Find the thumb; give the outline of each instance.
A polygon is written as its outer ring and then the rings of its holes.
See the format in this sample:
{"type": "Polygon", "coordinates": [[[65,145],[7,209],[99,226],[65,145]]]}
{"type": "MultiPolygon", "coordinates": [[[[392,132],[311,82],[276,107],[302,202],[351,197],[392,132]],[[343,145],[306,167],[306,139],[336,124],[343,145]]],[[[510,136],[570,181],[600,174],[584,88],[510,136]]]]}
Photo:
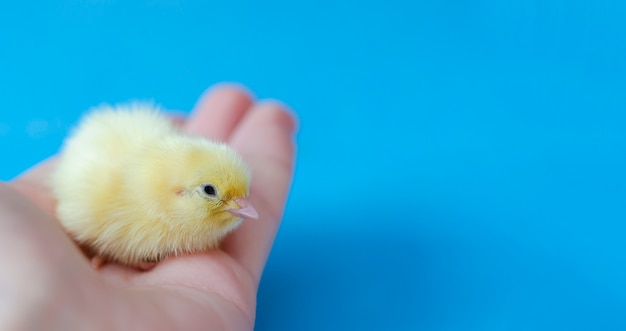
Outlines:
{"type": "Polygon", "coordinates": [[[76,247],[70,239],[63,231],[55,220],[48,213],[43,211],[34,201],[24,196],[11,186],[5,183],[0,183],[0,261],[14,261],[17,265],[28,263],[33,260],[56,265],[66,265],[69,260],[80,255],[76,247]]]}

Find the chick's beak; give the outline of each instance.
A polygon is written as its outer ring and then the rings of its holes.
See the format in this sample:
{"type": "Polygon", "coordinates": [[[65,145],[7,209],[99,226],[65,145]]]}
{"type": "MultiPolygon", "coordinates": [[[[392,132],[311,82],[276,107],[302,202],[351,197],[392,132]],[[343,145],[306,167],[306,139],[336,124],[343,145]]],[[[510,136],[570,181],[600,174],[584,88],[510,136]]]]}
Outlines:
{"type": "Polygon", "coordinates": [[[233,201],[240,207],[238,208],[234,208],[226,210],[232,214],[240,217],[247,218],[258,219],[259,216],[256,210],[249,201],[245,198],[238,198],[233,201]]]}

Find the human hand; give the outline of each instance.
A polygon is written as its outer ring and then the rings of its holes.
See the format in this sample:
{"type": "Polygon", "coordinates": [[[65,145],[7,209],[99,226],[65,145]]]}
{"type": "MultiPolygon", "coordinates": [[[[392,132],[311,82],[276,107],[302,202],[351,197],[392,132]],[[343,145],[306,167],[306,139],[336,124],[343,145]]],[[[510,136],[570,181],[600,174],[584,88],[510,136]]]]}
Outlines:
{"type": "Polygon", "coordinates": [[[260,102],[255,104],[245,92],[233,86],[218,86],[203,97],[188,120],[180,120],[185,132],[227,142],[245,159],[252,173],[250,196],[260,215],[259,220],[247,220],[224,240],[219,250],[167,259],[149,271],[144,272],[109,263],[97,271],[91,268],[88,260],[65,233],[54,217],[54,201],[46,184],[55,163],[54,158],[33,168],[9,183],[0,183],[0,321],[0,329],[93,330],[127,329],[132,330],[198,330],[202,329],[231,330],[253,330],[257,289],[263,269],[281,219],[293,172],[295,147],[292,139],[296,120],[277,102],[260,102]]]}

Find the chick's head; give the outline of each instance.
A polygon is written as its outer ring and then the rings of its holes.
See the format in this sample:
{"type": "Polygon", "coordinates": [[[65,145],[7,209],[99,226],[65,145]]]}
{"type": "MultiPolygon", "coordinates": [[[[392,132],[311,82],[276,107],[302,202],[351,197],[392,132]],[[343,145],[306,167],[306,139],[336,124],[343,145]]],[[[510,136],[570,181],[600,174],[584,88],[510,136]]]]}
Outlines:
{"type": "Polygon", "coordinates": [[[215,144],[211,146],[201,146],[197,149],[191,148],[184,157],[186,159],[181,170],[185,173],[189,174],[189,178],[184,183],[176,192],[179,197],[184,212],[189,212],[195,215],[198,221],[208,221],[219,227],[230,227],[236,225],[243,217],[252,218],[258,218],[257,213],[248,200],[250,176],[247,168],[237,154],[225,145],[215,144]]]}
{"type": "Polygon", "coordinates": [[[249,199],[250,173],[242,160],[231,148],[226,145],[192,137],[177,137],[165,142],[158,148],[153,151],[159,155],[148,159],[156,160],[148,169],[144,168],[140,176],[144,178],[144,182],[150,182],[150,187],[145,194],[153,196],[154,205],[149,209],[159,211],[155,216],[162,219],[172,230],[195,236],[208,235],[218,237],[233,229],[245,218],[259,218],[249,199]]]}

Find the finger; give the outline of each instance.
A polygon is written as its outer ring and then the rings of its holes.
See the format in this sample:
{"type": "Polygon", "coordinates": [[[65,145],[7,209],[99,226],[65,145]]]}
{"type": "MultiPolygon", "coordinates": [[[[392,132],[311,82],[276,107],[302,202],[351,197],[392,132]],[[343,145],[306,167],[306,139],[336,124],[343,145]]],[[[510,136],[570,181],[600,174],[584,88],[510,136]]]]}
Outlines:
{"type": "Polygon", "coordinates": [[[220,84],[208,90],[198,103],[188,121],[184,131],[190,134],[197,135],[221,141],[226,141],[252,104],[252,98],[249,93],[243,88],[237,85],[231,84],[220,84]]]}
{"type": "Polygon", "coordinates": [[[183,111],[167,111],[166,113],[170,118],[173,124],[178,128],[184,129],[185,126],[187,121],[187,117],[183,111]]]}
{"type": "Polygon", "coordinates": [[[295,147],[293,136],[296,125],[294,116],[287,111],[284,106],[276,102],[265,102],[257,105],[251,110],[233,135],[231,141],[232,146],[239,151],[248,164],[252,172],[251,193],[251,201],[260,214],[259,220],[247,220],[230,236],[224,241],[222,249],[239,261],[247,268],[258,281],[264,267],[276,234],[282,215],[293,174],[295,147]]]}

